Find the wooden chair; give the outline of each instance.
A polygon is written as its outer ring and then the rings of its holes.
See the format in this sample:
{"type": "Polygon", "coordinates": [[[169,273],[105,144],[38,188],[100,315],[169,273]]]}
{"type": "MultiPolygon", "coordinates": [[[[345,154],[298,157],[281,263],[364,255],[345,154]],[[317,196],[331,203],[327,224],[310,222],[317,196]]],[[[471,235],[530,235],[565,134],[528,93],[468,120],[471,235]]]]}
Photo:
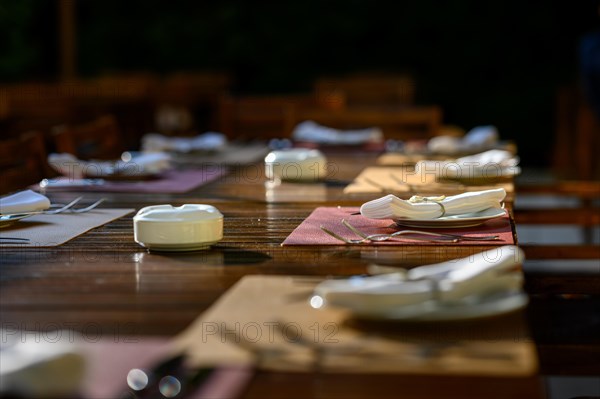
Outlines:
{"type": "Polygon", "coordinates": [[[124,147],[118,123],[112,115],[105,115],[85,124],[75,125],[62,125],[55,128],[53,133],[56,152],[73,154],[80,159],[114,159],[119,157],[125,148],[124,147]]]}
{"type": "Polygon", "coordinates": [[[525,249],[528,256],[537,259],[600,259],[600,247],[593,244],[593,227],[600,225],[600,209],[595,202],[600,199],[600,163],[597,152],[600,141],[600,125],[587,104],[580,90],[573,85],[559,88],[556,98],[556,122],[555,147],[551,171],[559,178],[554,182],[547,184],[517,184],[516,188],[517,194],[544,195],[575,198],[580,204],[574,207],[564,207],[521,209],[515,210],[515,220],[518,225],[573,225],[582,228],[584,241],[581,245],[526,245],[525,249]]]}
{"type": "Polygon", "coordinates": [[[43,133],[31,131],[16,138],[12,138],[0,141],[0,193],[5,194],[16,190],[25,188],[30,185],[38,182],[45,178],[51,177],[55,175],[51,170],[47,163],[47,156],[43,133]]]}
{"type": "Polygon", "coordinates": [[[556,130],[554,147],[553,168],[556,175],[564,179],[571,179],[588,180],[600,178],[600,159],[597,155],[597,150],[600,146],[600,121],[593,113],[580,90],[573,86],[559,87],[556,98],[556,130]]]}
{"type": "Polygon", "coordinates": [[[228,92],[232,82],[230,75],[223,72],[199,71],[189,71],[187,72],[177,72],[166,77],[162,82],[156,96],[156,112],[155,119],[157,130],[164,134],[174,134],[178,135],[197,134],[197,131],[218,130],[217,110],[220,96],[228,92]],[[170,127],[162,122],[165,110],[175,111],[181,114],[188,113],[190,122],[188,127],[184,124],[180,127],[174,126],[170,127]]]}
{"type": "Polygon", "coordinates": [[[313,108],[299,109],[296,115],[296,120],[312,120],[323,125],[339,129],[359,129],[373,127],[381,128],[386,139],[410,140],[415,139],[427,139],[438,134],[442,119],[441,107],[433,106],[397,107],[381,106],[350,106],[334,110],[319,108],[313,108]]]}
{"type": "Polygon", "coordinates": [[[81,124],[107,114],[113,115],[118,122],[122,141],[129,148],[137,147],[143,134],[152,131],[154,126],[153,114],[155,106],[155,98],[160,82],[158,75],[146,72],[133,72],[124,74],[109,74],[81,80],[69,81],[61,83],[72,92],[75,100],[73,104],[73,112],[77,118],[70,119],[72,123],[81,124]]]}
{"type": "Polygon", "coordinates": [[[415,94],[415,83],[412,77],[405,74],[395,74],[358,73],[345,76],[319,79],[314,83],[314,92],[317,98],[324,102],[331,98],[339,97],[343,99],[330,109],[312,110],[300,116],[300,119],[311,119],[321,124],[340,129],[355,129],[371,127],[377,127],[381,128],[386,138],[391,139],[409,140],[414,139],[426,139],[439,134],[442,121],[442,112],[440,108],[435,106],[414,106],[415,94]]]}
{"type": "Polygon", "coordinates": [[[278,95],[276,96],[221,96],[218,109],[219,130],[231,138],[262,139],[289,137],[297,122],[297,113],[299,108],[317,105],[312,96],[293,95],[285,96],[278,95]]]}
{"type": "Polygon", "coordinates": [[[71,122],[73,113],[72,108],[73,100],[70,96],[59,84],[30,82],[10,85],[0,88],[0,119],[8,120],[11,134],[18,136],[22,132],[32,130],[44,131],[59,123],[71,122]]]}
{"type": "Polygon", "coordinates": [[[374,73],[361,73],[340,77],[320,78],[315,82],[314,87],[315,94],[319,97],[326,97],[334,93],[343,93],[347,106],[401,105],[410,105],[414,104],[415,89],[415,82],[410,76],[406,75],[376,74],[374,73]]]}
{"type": "Polygon", "coordinates": [[[532,259],[600,259],[600,247],[593,243],[593,228],[600,225],[600,209],[595,202],[600,199],[600,181],[560,181],[553,184],[517,185],[516,190],[518,195],[528,194],[533,195],[543,195],[569,197],[578,200],[579,205],[574,207],[531,208],[514,210],[514,217],[517,225],[537,225],[541,226],[560,225],[572,225],[581,228],[583,233],[583,243],[579,245],[548,245],[528,244],[524,245],[527,256],[532,259]]]}
{"type": "Polygon", "coordinates": [[[181,105],[193,107],[203,104],[216,104],[219,97],[231,88],[232,80],[229,74],[222,72],[198,71],[189,71],[187,72],[179,72],[171,74],[164,79],[157,95],[157,102],[177,105],[181,105]]]}

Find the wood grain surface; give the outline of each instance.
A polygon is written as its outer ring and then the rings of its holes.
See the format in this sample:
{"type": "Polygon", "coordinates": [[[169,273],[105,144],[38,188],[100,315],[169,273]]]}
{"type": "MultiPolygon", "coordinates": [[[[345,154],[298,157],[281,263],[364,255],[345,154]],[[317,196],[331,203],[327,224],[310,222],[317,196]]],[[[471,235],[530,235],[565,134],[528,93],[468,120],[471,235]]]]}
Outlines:
{"type": "MultiPolygon", "coordinates": [[[[91,231],[57,248],[0,248],[1,291],[0,304],[2,327],[10,329],[53,330],[61,327],[117,339],[130,335],[150,335],[173,336],[181,332],[243,276],[253,274],[326,276],[346,276],[366,273],[366,267],[373,263],[410,267],[466,256],[484,249],[477,246],[410,246],[382,248],[344,245],[324,247],[280,247],[281,242],[318,206],[359,206],[365,199],[344,197],[342,189],[366,166],[375,164],[376,154],[351,153],[332,157],[329,180],[307,189],[287,182],[280,186],[267,185],[262,164],[233,168],[227,176],[186,194],[166,194],[53,192],[48,194],[53,202],[63,202],[80,195],[91,201],[103,197],[107,198],[106,207],[139,209],[147,205],[164,204],[204,203],[216,206],[224,214],[224,239],[207,251],[179,253],[150,252],[134,242],[132,214],[91,231]],[[277,197],[277,190],[285,195],[277,197]]],[[[453,391],[464,393],[462,397],[534,398],[543,396],[543,388],[538,375],[526,378],[452,377],[429,378],[424,376],[386,375],[353,376],[258,372],[245,395],[249,398],[318,397],[387,397],[434,398],[453,391]]],[[[545,372],[580,370],[586,347],[599,347],[600,336],[581,329],[584,338],[580,343],[564,325],[559,328],[540,314],[550,315],[557,299],[563,306],[556,311],[577,328],[584,326],[598,329],[598,323],[584,317],[598,311],[598,277],[562,279],[538,274],[526,277],[526,286],[535,304],[536,314],[527,313],[532,336],[541,351],[540,368],[545,372]],[[567,319],[574,309],[579,309],[579,318],[567,319]],[[560,295],[571,292],[578,294],[570,297],[560,295]],[[564,350],[573,345],[577,350],[564,350]]]]}

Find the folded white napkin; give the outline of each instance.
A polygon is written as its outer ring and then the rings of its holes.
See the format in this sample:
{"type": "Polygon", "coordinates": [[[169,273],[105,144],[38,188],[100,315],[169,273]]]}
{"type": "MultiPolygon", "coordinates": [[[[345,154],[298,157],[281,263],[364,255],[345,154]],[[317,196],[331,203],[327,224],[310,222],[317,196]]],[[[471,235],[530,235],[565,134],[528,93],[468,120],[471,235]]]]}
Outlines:
{"type": "Polygon", "coordinates": [[[320,125],[312,121],[305,121],[298,124],[295,128],[292,134],[293,139],[299,141],[303,141],[326,144],[354,145],[359,144],[363,144],[369,142],[378,142],[383,140],[383,132],[378,128],[372,128],[353,130],[340,130],[320,125]]]}
{"type": "Polygon", "coordinates": [[[0,346],[0,395],[14,395],[21,397],[74,397],[80,387],[85,375],[85,359],[78,347],[73,341],[75,334],[71,331],[58,331],[50,332],[49,339],[42,339],[30,332],[8,329],[2,331],[2,342],[0,346]]]}
{"type": "Polygon", "coordinates": [[[491,178],[517,176],[521,171],[518,165],[520,159],[508,151],[502,150],[489,150],[484,152],[469,156],[459,158],[454,161],[435,161],[431,160],[419,161],[415,166],[415,171],[418,175],[423,176],[427,174],[434,174],[439,177],[446,178],[460,178],[467,179],[472,178],[491,178]]]}
{"type": "Polygon", "coordinates": [[[508,245],[486,251],[464,258],[432,265],[423,266],[409,270],[406,274],[398,273],[366,277],[357,277],[341,280],[328,280],[315,287],[315,294],[321,297],[325,304],[350,308],[358,313],[371,314],[383,314],[401,311],[403,307],[413,308],[418,313],[434,310],[441,303],[451,303],[471,304],[476,303],[484,296],[505,292],[520,292],[523,279],[522,273],[518,266],[524,261],[524,253],[516,246],[508,245]]]}
{"type": "Polygon", "coordinates": [[[65,153],[59,154],[50,154],[48,157],[48,162],[50,166],[62,175],[74,178],[80,178],[85,176],[92,177],[114,176],[118,175],[129,176],[145,176],[159,173],[170,168],[170,156],[165,153],[158,152],[156,153],[141,153],[133,157],[126,161],[121,160],[115,161],[83,161],[70,154],[65,153]]]}
{"type": "Polygon", "coordinates": [[[494,146],[499,141],[499,135],[497,129],[493,126],[479,126],[470,130],[465,136],[461,137],[441,136],[435,137],[429,140],[427,146],[429,151],[437,154],[452,155],[460,153],[484,151],[494,146]]]}
{"type": "Polygon", "coordinates": [[[149,152],[168,151],[181,152],[185,153],[193,151],[214,151],[223,148],[227,143],[227,139],[222,133],[214,132],[208,132],[194,137],[170,137],[155,133],[151,133],[147,134],[142,137],[142,151],[149,152]]]}
{"type": "Polygon", "coordinates": [[[24,213],[41,211],[49,208],[51,204],[49,199],[45,196],[30,190],[26,190],[0,198],[0,214],[7,214],[24,213]]]}
{"type": "Polygon", "coordinates": [[[389,219],[406,218],[423,220],[430,219],[435,219],[443,216],[447,216],[477,212],[491,208],[499,208],[506,195],[506,191],[502,188],[496,189],[473,192],[466,192],[458,195],[445,197],[424,197],[414,196],[407,200],[401,199],[394,195],[390,194],[378,199],[373,200],[363,204],[360,209],[361,214],[367,218],[380,219],[389,219]]]}

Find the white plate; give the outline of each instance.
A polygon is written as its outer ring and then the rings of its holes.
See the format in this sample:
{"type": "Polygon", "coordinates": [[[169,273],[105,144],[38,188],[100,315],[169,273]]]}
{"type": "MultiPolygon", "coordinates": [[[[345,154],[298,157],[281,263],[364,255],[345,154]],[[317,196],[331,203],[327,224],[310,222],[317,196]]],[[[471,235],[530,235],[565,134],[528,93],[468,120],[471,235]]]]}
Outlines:
{"type": "Polygon", "coordinates": [[[476,226],[484,223],[489,220],[501,217],[507,214],[503,208],[488,208],[488,209],[478,212],[441,217],[436,219],[394,219],[394,222],[398,225],[403,226],[423,228],[459,228],[476,226]]]}
{"type": "Polygon", "coordinates": [[[521,292],[504,292],[484,297],[474,303],[436,303],[432,301],[412,306],[408,306],[400,307],[393,311],[388,311],[382,312],[375,309],[368,311],[361,309],[361,312],[353,312],[354,316],[364,319],[379,320],[392,320],[412,322],[455,321],[460,321],[484,318],[496,316],[512,312],[525,307],[528,302],[528,296],[521,292]]]}
{"type": "Polygon", "coordinates": [[[34,215],[35,213],[25,213],[21,214],[15,214],[0,216],[0,228],[1,228],[7,227],[18,221],[23,219],[34,215]]]}

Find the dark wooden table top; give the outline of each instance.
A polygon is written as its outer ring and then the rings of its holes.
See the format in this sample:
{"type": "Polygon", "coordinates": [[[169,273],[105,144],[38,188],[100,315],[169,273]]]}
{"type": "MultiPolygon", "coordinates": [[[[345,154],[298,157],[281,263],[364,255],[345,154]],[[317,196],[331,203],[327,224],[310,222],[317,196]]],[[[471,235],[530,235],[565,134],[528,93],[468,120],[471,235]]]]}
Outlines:
{"type": "MultiPolygon", "coordinates": [[[[3,327],[39,330],[62,328],[83,331],[91,327],[108,332],[118,330],[119,334],[173,336],[181,332],[219,297],[242,277],[251,274],[336,276],[364,274],[369,263],[391,263],[408,267],[462,257],[483,250],[480,246],[412,246],[377,248],[364,246],[280,247],[281,241],[318,206],[360,205],[364,199],[343,197],[342,190],[365,166],[375,164],[375,154],[338,154],[329,158],[338,167],[328,182],[310,186],[286,184],[279,193],[266,186],[262,164],[233,169],[222,179],[185,194],[155,194],[85,193],[86,198],[108,197],[107,207],[128,207],[137,209],[156,204],[208,203],[216,206],[224,215],[224,239],[209,250],[183,253],[165,253],[149,252],[134,242],[132,214],[86,233],[61,246],[52,248],[0,248],[1,283],[0,306],[3,327]]],[[[368,375],[360,376],[295,374],[258,372],[246,392],[246,397],[420,397],[443,397],[454,390],[466,397],[544,397],[540,374],[570,374],[591,375],[600,372],[598,360],[600,338],[598,317],[600,305],[595,291],[585,295],[567,295],[579,284],[597,287],[598,281],[587,278],[561,281],[554,276],[526,276],[531,303],[524,313],[537,348],[540,366],[539,375],[525,378],[497,378],[481,376],[446,376],[368,375]]],[[[53,192],[47,194],[56,203],[80,195],[73,192],[53,192]]]]}

